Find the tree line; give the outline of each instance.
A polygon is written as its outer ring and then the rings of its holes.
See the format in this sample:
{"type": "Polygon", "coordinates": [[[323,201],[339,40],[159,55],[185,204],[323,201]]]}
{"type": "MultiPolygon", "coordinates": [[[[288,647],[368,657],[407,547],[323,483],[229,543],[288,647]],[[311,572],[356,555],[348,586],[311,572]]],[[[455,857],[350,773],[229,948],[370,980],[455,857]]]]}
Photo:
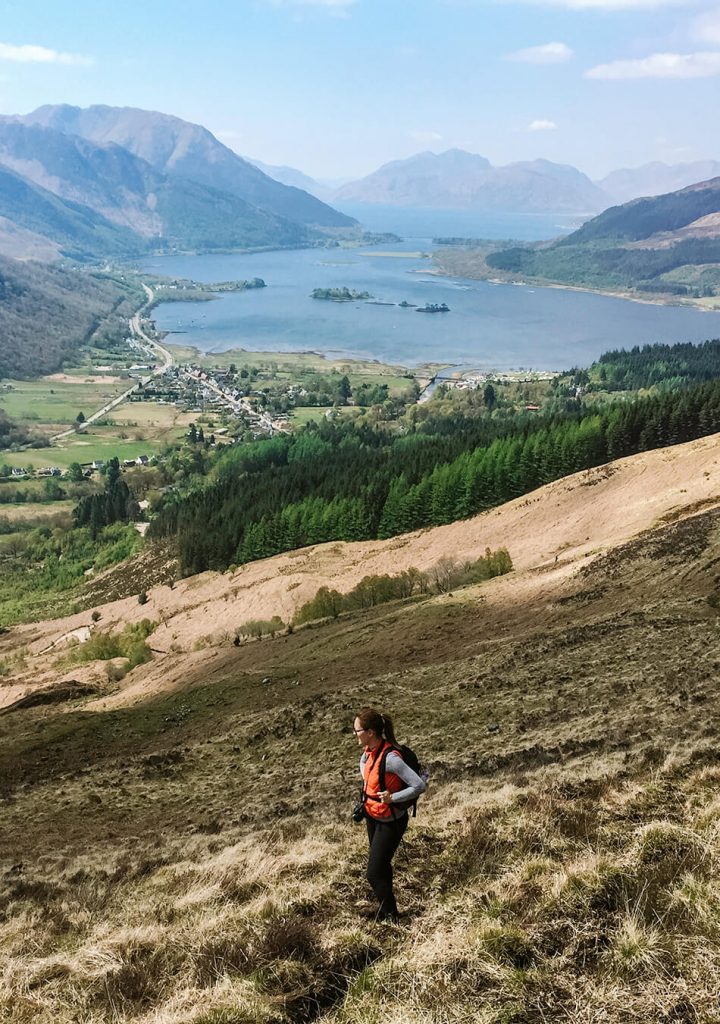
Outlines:
{"type": "Polygon", "coordinates": [[[118,457],[109,460],[105,477],[105,486],[103,491],[81,497],[73,513],[75,527],[89,527],[91,536],[95,538],[103,528],[118,523],[127,523],[138,518],[139,508],[127,484],[122,477],[118,457]]]}
{"type": "Polygon", "coordinates": [[[720,367],[720,340],[712,339],[701,344],[683,343],[671,345],[663,344],[650,344],[635,347],[629,350],[613,350],[603,354],[590,370],[590,377],[596,377],[606,390],[632,390],[645,389],[661,385],[667,388],[683,386],[716,378],[720,367]]]}
{"type": "Polygon", "coordinates": [[[720,380],[679,391],[668,392],[629,402],[617,402],[597,411],[579,408],[539,417],[521,414],[510,420],[483,418],[458,423],[446,434],[442,423],[434,425],[435,433],[420,430],[400,436],[362,426],[324,423],[292,437],[278,437],[230,453],[217,465],[214,478],[186,495],[168,491],[149,530],[152,537],[175,536],[183,573],[190,574],[210,568],[218,569],[326,541],[383,538],[418,528],[440,525],[473,515],[517,497],[555,479],[624,456],[697,438],[720,430],[720,380]]]}

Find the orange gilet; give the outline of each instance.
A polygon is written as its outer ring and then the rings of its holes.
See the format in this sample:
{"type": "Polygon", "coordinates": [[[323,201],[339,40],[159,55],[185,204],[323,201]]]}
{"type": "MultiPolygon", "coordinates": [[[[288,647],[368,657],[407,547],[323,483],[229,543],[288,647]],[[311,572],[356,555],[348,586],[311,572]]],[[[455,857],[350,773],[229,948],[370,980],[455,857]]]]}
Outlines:
{"type": "MultiPolygon", "coordinates": [[[[380,766],[384,751],[389,750],[397,751],[390,742],[384,741],[374,750],[364,749],[367,756],[363,771],[364,783],[365,809],[369,816],[377,820],[390,820],[397,816],[393,811],[393,805],[384,803],[376,796],[380,791],[380,766]]],[[[388,770],[386,764],[385,779],[385,789],[392,793],[398,792],[406,787],[406,783],[396,774],[388,770]]]]}

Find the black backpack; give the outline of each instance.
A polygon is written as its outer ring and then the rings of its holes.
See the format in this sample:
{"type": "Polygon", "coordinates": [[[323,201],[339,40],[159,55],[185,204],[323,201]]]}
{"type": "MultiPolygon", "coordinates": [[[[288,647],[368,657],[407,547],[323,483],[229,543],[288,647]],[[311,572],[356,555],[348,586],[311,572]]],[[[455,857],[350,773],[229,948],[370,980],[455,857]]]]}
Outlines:
{"type": "MultiPolygon", "coordinates": [[[[428,773],[423,767],[416,753],[409,747],[405,745],[390,745],[383,751],[379,768],[379,783],[380,791],[385,790],[386,786],[385,774],[386,770],[386,760],[389,753],[394,752],[400,755],[403,761],[418,775],[427,783],[428,779],[428,773]]],[[[390,803],[391,809],[410,810],[412,807],[412,816],[416,817],[417,805],[417,798],[414,800],[390,803]]]]}

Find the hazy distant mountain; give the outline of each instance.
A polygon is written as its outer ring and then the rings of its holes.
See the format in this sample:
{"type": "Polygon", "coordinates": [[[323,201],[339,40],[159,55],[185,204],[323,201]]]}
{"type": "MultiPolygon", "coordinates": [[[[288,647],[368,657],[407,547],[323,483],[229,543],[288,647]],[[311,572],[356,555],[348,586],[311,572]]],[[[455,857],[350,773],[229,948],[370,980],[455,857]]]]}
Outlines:
{"type": "Polygon", "coordinates": [[[42,217],[28,218],[29,211],[37,209],[40,194],[36,188],[29,208],[18,179],[5,176],[0,191],[0,208],[7,219],[59,243],[63,252],[73,255],[79,252],[102,256],[144,251],[148,239],[154,247],[208,249],[297,244],[308,240],[307,228],[249,204],[239,198],[181,177],[161,174],[147,162],[115,144],[99,144],[43,126],[0,120],[0,166],[43,190],[42,217]],[[47,192],[56,195],[64,204],[50,203],[49,211],[47,192]]]}
{"type": "Polygon", "coordinates": [[[624,203],[635,198],[655,196],[675,191],[698,182],[703,182],[720,175],[720,161],[705,160],[686,164],[670,165],[660,162],[652,162],[633,169],[618,169],[596,183],[618,203],[624,203]]]}
{"type": "Polygon", "coordinates": [[[385,204],[424,206],[447,206],[458,205],[458,199],[465,207],[471,184],[491,169],[491,164],[483,157],[455,149],[438,155],[427,151],[406,159],[389,162],[368,176],[339,188],[336,193],[336,200],[385,204]]]}
{"type": "Polygon", "coordinates": [[[356,222],[301,190],[284,185],[268,176],[218,141],[207,129],[166,114],[125,107],[94,106],[84,109],[65,105],[55,106],[47,105],[19,119],[25,124],[39,124],[101,143],[114,142],[145,160],[161,173],[183,177],[229,194],[299,224],[326,227],[349,227],[356,222]]]}
{"type": "Polygon", "coordinates": [[[300,189],[328,203],[335,190],[325,185],[299,170],[293,167],[268,165],[258,160],[247,158],[249,162],[271,178],[285,185],[300,189]]]}
{"type": "Polygon", "coordinates": [[[335,202],[346,201],[428,207],[510,211],[515,212],[560,212],[585,213],[606,208],[609,198],[582,173],[575,168],[542,160],[515,163],[502,167],[493,167],[486,158],[457,149],[440,154],[425,152],[404,160],[388,163],[369,176],[340,188],[335,194],[335,202]]]}

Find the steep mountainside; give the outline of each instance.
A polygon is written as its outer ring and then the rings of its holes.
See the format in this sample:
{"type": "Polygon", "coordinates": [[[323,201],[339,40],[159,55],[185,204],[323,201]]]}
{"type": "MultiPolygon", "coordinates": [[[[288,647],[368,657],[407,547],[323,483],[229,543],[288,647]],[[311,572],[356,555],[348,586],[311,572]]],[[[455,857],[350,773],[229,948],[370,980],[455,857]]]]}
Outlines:
{"type": "Polygon", "coordinates": [[[15,1024],[74,1024],[79,1020],[208,1024],[332,1024],[481,1022],[485,1024],[711,1022],[717,1017],[718,837],[718,630],[720,533],[717,437],[680,448],[648,453],[556,484],[470,523],[448,527],[382,544],[329,546],[238,572],[152,590],[149,604],[103,607],[99,627],[117,628],[130,618],[154,617],[155,664],[137,667],[118,688],[100,663],[58,671],[72,628],[90,627],[90,614],[0,635],[5,691],[40,667],[52,689],[0,716],[0,909],[0,1013],[15,1024]],[[382,606],[236,648],[222,628],[273,594],[294,594],[296,582],[371,572],[371,557],[386,572],[434,554],[471,554],[500,535],[516,559],[517,571],[483,585],[421,601],[382,606]],[[353,713],[368,702],[394,714],[400,740],[412,743],[431,772],[431,784],[395,861],[401,926],[378,924],[365,882],[366,836],[348,821],[358,785],[353,713]],[[182,600],[186,622],[217,631],[198,642],[172,608],[182,600]]]}
{"type": "Polygon", "coordinates": [[[141,294],[124,282],[90,272],[57,268],[34,262],[23,263],[0,256],[0,377],[23,377],[52,372],[60,367],[62,360],[96,328],[100,320],[112,312],[128,316],[142,303],[141,294]]]}
{"type": "Polygon", "coordinates": [[[101,254],[107,256],[131,256],[142,252],[145,247],[143,240],[128,228],[112,222],[87,206],[61,198],[5,167],[0,162],[0,214],[7,226],[0,225],[0,251],[26,258],[44,240],[43,256],[56,253],[77,259],[83,259],[101,254]]]}
{"type": "Polygon", "coordinates": [[[595,183],[617,203],[625,203],[635,198],[655,196],[678,190],[698,182],[706,181],[720,175],[720,161],[704,160],[686,164],[668,165],[659,161],[646,164],[638,168],[617,170],[595,183]]]}
{"type": "Polygon", "coordinates": [[[456,149],[437,155],[430,152],[387,164],[365,178],[342,187],[335,194],[336,201],[351,201],[388,204],[515,211],[587,212],[602,209],[608,205],[608,197],[583,174],[574,168],[541,160],[511,164],[504,167],[494,167],[483,157],[456,149]]]}
{"type": "Polygon", "coordinates": [[[78,211],[83,223],[73,231],[73,224],[67,225],[66,236],[51,232],[52,224],[37,219],[29,220],[28,202],[20,195],[13,198],[7,180],[0,192],[0,201],[5,200],[4,214],[9,220],[76,247],[84,241],[81,228],[91,237],[84,245],[99,256],[115,253],[101,236],[102,226],[110,222],[122,230],[111,233],[125,239],[129,251],[141,251],[147,244],[152,246],[208,249],[248,247],[272,244],[300,244],[309,238],[304,227],[249,204],[235,196],[177,176],[161,174],[147,162],[114,143],[96,144],[80,137],[37,125],[30,125],[0,120],[0,171],[5,168],[55,195],[78,211]]]}
{"type": "Polygon", "coordinates": [[[276,215],[301,224],[325,227],[350,227],[354,221],[299,189],[286,186],[270,178],[220,142],[206,129],[169,115],[132,108],[95,106],[85,109],[63,105],[42,107],[19,119],[22,123],[43,125],[101,143],[114,142],[150,163],[155,169],[165,174],[182,176],[217,190],[229,193],[255,206],[261,207],[276,215]]]}
{"type": "MultiPolygon", "coordinates": [[[[563,578],[568,565],[581,564],[593,553],[626,541],[659,521],[671,521],[691,509],[720,505],[720,465],[717,459],[718,434],[689,443],[630,457],[562,479],[473,518],[380,541],[326,543],[254,562],[228,573],[209,572],[175,582],[174,586],[151,587],[141,561],[134,569],[111,571],[107,579],[92,582],[93,598],[99,606],[116,595],[148,590],[149,602],[140,606],[133,595],[103,606],[103,623],[110,629],[151,616],[167,623],[168,644],[153,644],[168,656],[138,670],[134,677],[147,679],[140,688],[173,685],[171,638],[188,651],[208,640],[224,646],[223,635],[229,641],[238,625],[250,619],[280,616],[285,622],[324,585],[347,593],[367,575],[398,574],[413,566],[427,572],[444,556],[468,561],[506,544],[517,573],[491,585],[514,587],[519,574],[529,573],[528,587],[536,569],[552,570],[557,555],[563,578]]],[[[52,666],[54,650],[72,631],[88,624],[88,611],[63,620],[14,628],[15,639],[40,656],[15,678],[33,687],[58,677],[52,666]]]]}

